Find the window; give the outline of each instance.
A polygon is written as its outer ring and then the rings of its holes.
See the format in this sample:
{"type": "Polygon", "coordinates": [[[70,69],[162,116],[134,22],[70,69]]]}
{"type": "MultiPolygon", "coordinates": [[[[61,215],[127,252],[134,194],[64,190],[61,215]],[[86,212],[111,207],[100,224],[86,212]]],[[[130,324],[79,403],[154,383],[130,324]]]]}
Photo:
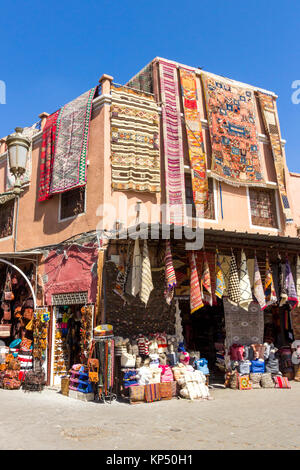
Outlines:
{"type": "MultiPolygon", "coordinates": [[[[185,173],[185,180],[186,200],[186,204],[193,206],[187,208],[187,213],[188,217],[196,218],[196,210],[193,198],[192,181],[191,175],[189,173],[185,173]]],[[[208,178],[208,204],[204,216],[205,219],[210,219],[214,220],[215,218],[214,190],[213,178],[208,178]]]]}
{"type": "Polygon", "coordinates": [[[251,215],[251,220],[253,225],[274,228],[278,228],[278,225],[276,212],[276,208],[275,191],[266,189],[249,188],[249,192],[251,215]]]}
{"type": "Polygon", "coordinates": [[[14,208],[14,199],[0,205],[0,239],[3,238],[11,236],[13,232],[14,209],[14,208]]]}
{"type": "Polygon", "coordinates": [[[79,187],[61,194],[60,207],[60,220],[62,220],[73,217],[85,212],[85,187],[79,187]]]}

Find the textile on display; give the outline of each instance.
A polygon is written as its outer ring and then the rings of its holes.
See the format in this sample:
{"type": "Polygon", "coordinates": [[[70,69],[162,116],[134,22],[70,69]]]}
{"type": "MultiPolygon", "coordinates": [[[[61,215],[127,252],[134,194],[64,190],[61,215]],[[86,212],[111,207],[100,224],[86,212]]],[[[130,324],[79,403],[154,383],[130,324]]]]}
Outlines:
{"type": "Polygon", "coordinates": [[[296,289],[290,265],[288,258],[286,258],[285,280],[286,292],[287,290],[288,297],[287,301],[290,305],[293,310],[298,305],[298,301],[296,289]]]}
{"type": "Polygon", "coordinates": [[[256,300],[259,304],[261,309],[265,309],[266,307],[266,301],[260,272],[256,256],[255,255],[254,275],[254,296],[256,300]]]}
{"type": "Polygon", "coordinates": [[[206,255],[204,252],[203,257],[203,265],[201,279],[201,290],[203,302],[208,303],[211,307],[213,303],[212,298],[212,289],[211,284],[210,271],[206,255]]]}
{"type": "Polygon", "coordinates": [[[51,195],[86,185],[87,176],[87,156],[89,136],[89,132],[93,98],[94,98],[96,87],[94,87],[66,105],[62,107],[57,118],[57,124],[55,150],[50,188],[51,195]]]}
{"type": "Polygon", "coordinates": [[[212,161],[211,170],[212,176],[219,180],[224,181],[228,184],[236,185],[265,186],[262,173],[256,123],[255,101],[254,92],[250,89],[243,88],[231,82],[227,81],[204,74],[201,75],[204,87],[209,127],[212,146],[212,161]]]}
{"type": "Polygon", "coordinates": [[[137,74],[127,82],[126,86],[134,89],[142,91],[146,93],[153,93],[153,68],[152,63],[151,63],[146,66],[137,74]]]}
{"type": "MultiPolygon", "coordinates": [[[[20,181],[22,186],[29,184],[31,180],[32,170],[32,140],[35,134],[36,134],[40,131],[36,128],[37,124],[35,124],[30,127],[23,128],[22,135],[30,139],[30,147],[27,154],[26,167],[25,173],[20,177],[20,181]]],[[[13,189],[15,185],[15,176],[11,174],[10,170],[9,159],[8,154],[7,157],[6,181],[6,191],[9,191],[13,189]]]]}
{"type": "Polygon", "coordinates": [[[195,72],[180,68],[180,72],[183,106],[184,111],[186,128],[190,162],[191,166],[191,171],[193,194],[197,217],[203,218],[208,201],[208,182],[206,170],[206,157],[204,147],[201,121],[200,118],[195,72]]]}
{"type": "Polygon", "coordinates": [[[257,92],[258,97],[267,134],[270,140],[272,151],[275,167],[278,186],[281,198],[281,205],[286,219],[286,223],[293,223],[293,218],[292,213],[288,199],[287,194],[285,180],[286,182],[285,173],[285,158],[282,145],[277,113],[275,97],[261,92],[257,92]]]}
{"type": "Polygon", "coordinates": [[[144,241],[143,252],[143,256],[141,272],[141,284],[140,297],[142,301],[145,305],[146,306],[147,304],[151,293],[154,288],[152,280],[151,266],[149,257],[147,241],[145,239],[144,241]]]}
{"type": "Polygon", "coordinates": [[[296,269],[296,286],[297,296],[299,300],[300,298],[300,256],[297,256],[296,269]]]}
{"type": "Polygon", "coordinates": [[[167,216],[167,224],[183,225],[184,221],[185,207],[185,193],[184,164],[181,115],[180,110],[178,85],[177,70],[176,65],[161,61],[159,63],[161,91],[162,107],[162,117],[164,141],[165,165],[166,198],[166,202],[171,214],[167,216]]]}
{"type": "Polygon", "coordinates": [[[225,339],[226,348],[229,349],[234,344],[250,345],[254,343],[263,343],[264,335],[264,317],[263,312],[260,307],[256,302],[252,302],[249,306],[248,311],[236,305],[233,304],[225,298],[223,299],[225,319],[226,341],[225,339]]]}
{"type": "Polygon", "coordinates": [[[139,241],[139,239],[135,239],[134,249],[132,263],[131,294],[131,295],[135,296],[140,292],[141,286],[142,261],[141,256],[139,241]]]}
{"type": "Polygon", "coordinates": [[[264,293],[266,301],[266,306],[272,305],[273,304],[277,302],[277,297],[274,284],[272,270],[270,266],[269,259],[267,255],[266,262],[266,271],[265,282],[264,293]]]}
{"type": "Polygon", "coordinates": [[[293,331],[294,336],[295,340],[300,340],[300,307],[296,307],[295,309],[291,310],[291,320],[293,331]]]}
{"type": "Polygon", "coordinates": [[[217,251],[216,271],[216,290],[215,292],[217,297],[221,299],[223,297],[226,287],[225,281],[221,265],[220,257],[218,252],[217,251]]]}
{"type": "Polygon", "coordinates": [[[250,280],[248,272],[247,262],[247,258],[243,249],[241,255],[240,278],[240,306],[246,310],[248,310],[250,304],[253,300],[250,280]]]}
{"type": "Polygon", "coordinates": [[[159,127],[159,117],[157,104],[152,96],[146,96],[142,93],[121,87],[112,86],[111,125],[111,154],[112,176],[112,189],[123,191],[130,190],[138,192],[160,192],[161,188],[160,181],[159,127]]]}
{"type": "Polygon", "coordinates": [[[217,305],[216,290],[216,256],[215,252],[205,251],[197,251],[195,257],[198,272],[198,276],[202,281],[201,287],[201,291],[203,295],[204,302],[210,305],[217,305]]]}
{"type": "Polygon", "coordinates": [[[200,308],[204,306],[202,298],[202,294],[200,286],[197,268],[195,258],[195,254],[196,253],[193,252],[189,253],[190,269],[190,301],[191,313],[193,313],[200,308]]]}
{"type": "Polygon", "coordinates": [[[233,252],[231,256],[230,269],[229,276],[228,293],[228,297],[231,302],[236,305],[238,305],[240,301],[240,286],[238,272],[236,261],[234,254],[233,252]]]}
{"type": "Polygon", "coordinates": [[[173,265],[173,262],[170,241],[166,239],[165,261],[165,283],[166,281],[165,294],[166,302],[171,305],[172,298],[173,300],[174,290],[177,284],[175,272],[173,265]]]}
{"type": "Polygon", "coordinates": [[[47,117],[46,123],[43,130],[42,139],[42,145],[40,161],[40,175],[39,186],[38,201],[40,202],[46,200],[50,198],[50,186],[52,174],[54,158],[55,151],[57,122],[58,116],[60,111],[59,110],[47,117]]]}

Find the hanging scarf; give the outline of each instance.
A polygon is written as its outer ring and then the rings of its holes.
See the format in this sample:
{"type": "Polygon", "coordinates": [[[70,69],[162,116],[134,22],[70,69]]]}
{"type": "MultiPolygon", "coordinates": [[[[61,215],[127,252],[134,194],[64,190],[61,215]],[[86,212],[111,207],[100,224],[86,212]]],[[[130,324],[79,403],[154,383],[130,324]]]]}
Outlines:
{"type": "Polygon", "coordinates": [[[136,239],[135,241],[133,257],[132,272],[132,278],[131,293],[134,297],[135,296],[140,292],[141,286],[141,256],[139,243],[139,239],[136,239]]]}
{"type": "Polygon", "coordinates": [[[141,286],[140,297],[143,303],[145,303],[145,307],[147,304],[151,293],[154,288],[152,280],[151,266],[150,261],[148,250],[147,242],[148,241],[144,240],[143,253],[143,257],[141,273],[141,286]]]}
{"type": "Polygon", "coordinates": [[[166,286],[164,296],[165,294],[166,302],[170,305],[173,298],[174,292],[174,290],[177,284],[175,272],[173,265],[173,261],[172,256],[170,242],[169,240],[166,240],[165,262],[165,276],[166,286]]]}
{"type": "Polygon", "coordinates": [[[223,274],[222,268],[221,267],[221,263],[218,251],[217,253],[216,273],[216,295],[218,298],[222,298],[225,290],[226,289],[225,280],[223,274]]]}
{"type": "Polygon", "coordinates": [[[282,263],[281,261],[281,257],[279,256],[278,262],[279,270],[279,274],[280,294],[280,304],[278,305],[283,306],[288,300],[288,294],[286,286],[286,263],[282,263]]]}
{"type": "Polygon", "coordinates": [[[241,255],[240,278],[240,296],[241,294],[240,303],[241,307],[248,311],[249,306],[250,304],[253,300],[250,280],[248,272],[247,262],[247,258],[243,249],[241,255]]]}
{"type": "Polygon", "coordinates": [[[262,310],[266,308],[266,301],[260,273],[258,264],[256,255],[255,257],[254,266],[254,295],[262,310]]]}
{"type": "Polygon", "coordinates": [[[266,269],[265,284],[264,291],[266,302],[266,306],[272,305],[273,304],[277,302],[277,297],[275,289],[272,271],[270,265],[268,256],[267,255],[266,262],[266,269]]]}
{"type": "Polygon", "coordinates": [[[190,301],[191,313],[193,313],[200,308],[204,306],[202,299],[202,295],[200,287],[199,279],[198,274],[195,258],[195,256],[194,252],[193,252],[189,254],[190,262],[190,301]]]}
{"type": "Polygon", "coordinates": [[[296,288],[298,300],[300,297],[300,256],[297,256],[296,271],[296,288]]]}
{"type": "Polygon", "coordinates": [[[285,285],[288,296],[287,300],[293,310],[298,304],[298,299],[294,281],[290,265],[288,258],[286,258],[285,280],[285,285]]]}
{"type": "Polygon", "coordinates": [[[231,258],[230,267],[229,278],[228,293],[228,297],[231,302],[237,305],[240,301],[240,291],[239,280],[238,271],[235,258],[234,253],[232,253],[231,258]]]}
{"type": "Polygon", "coordinates": [[[201,288],[202,298],[204,302],[210,304],[208,305],[212,306],[212,295],[211,282],[209,266],[207,260],[206,254],[204,252],[203,259],[203,266],[201,280],[201,288]]]}

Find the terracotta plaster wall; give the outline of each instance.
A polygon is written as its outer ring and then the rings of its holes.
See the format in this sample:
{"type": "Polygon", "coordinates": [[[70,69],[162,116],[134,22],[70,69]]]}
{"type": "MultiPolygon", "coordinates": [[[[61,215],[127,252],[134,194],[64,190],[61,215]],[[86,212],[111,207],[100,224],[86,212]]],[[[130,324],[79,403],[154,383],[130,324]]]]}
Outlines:
{"type": "MultiPolygon", "coordinates": [[[[103,183],[104,161],[103,155],[104,149],[104,106],[93,111],[91,120],[88,153],[87,157],[89,164],[87,171],[86,202],[86,213],[59,223],[59,204],[60,196],[56,195],[47,201],[38,202],[39,175],[40,169],[40,159],[42,140],[41,134],[34,139],[32,155],[32,174],[30,186],[26,189],[20,198],[17,244],[17,250],[19,251],[61,242],[77,234],[95,229],[99,218],[96,214],[98,206],[103,202],[104,188],[103,183]]],[[[0,240],[0,251],[13,251],[13,238],[0,240]]],[[[0,161],[0,192],[4,191],[6,163],[0,161]]]]}

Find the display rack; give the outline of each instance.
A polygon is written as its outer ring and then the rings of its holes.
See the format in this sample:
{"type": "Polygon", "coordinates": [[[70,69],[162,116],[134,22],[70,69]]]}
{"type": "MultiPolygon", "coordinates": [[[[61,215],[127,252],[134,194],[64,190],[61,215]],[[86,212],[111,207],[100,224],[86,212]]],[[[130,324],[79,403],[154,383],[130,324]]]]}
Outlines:
{"type": "Polygon", "coordinates": [[[95,352],[96,356],[99,361],[100,368],[99,373],[99,380],[97,385],[98,389],[97,398],[101,402],[110,404],[117,399],[117,395],[113,391],[113,381],[114,369],[115,365],[114,344],[114,338],[113,334],[108,336],[94,336],[95,348],[95,352]],[[111,357],[107,354],[107,351],[100,347],[101,342],[106,342],[111,339],[113,341],[113,345],[111,357]],[[108,371],[110,368],[110,377],[108,377],[108,371]]]}

